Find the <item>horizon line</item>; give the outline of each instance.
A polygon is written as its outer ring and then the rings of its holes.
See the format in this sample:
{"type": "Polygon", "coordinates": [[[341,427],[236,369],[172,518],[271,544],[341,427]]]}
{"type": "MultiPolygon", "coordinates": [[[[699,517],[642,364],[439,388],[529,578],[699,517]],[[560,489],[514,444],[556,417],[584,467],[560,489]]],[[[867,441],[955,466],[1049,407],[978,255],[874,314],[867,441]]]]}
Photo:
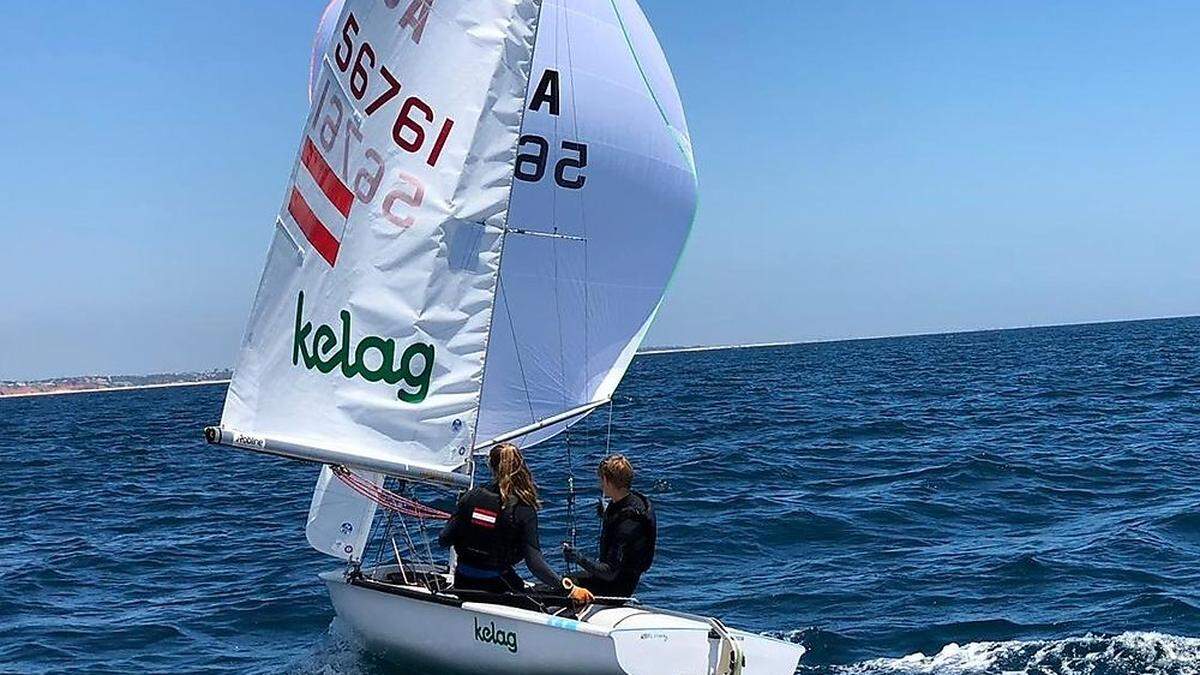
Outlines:
{"type": "Polygon", "coordinates": [[[765,348],[814,344],[826,344],[908,338],[944,336],[1045,329],[1176,320],[1200,318],[1200,314],[1184,314],[1179,315],[1147,317],[1128,319],[1101,319],[1103,320],[1014,326],[889,334],[870,336],[857,336],[833,338],[818,338],[739,344],[646,347],[638,350],[635,355],[654,355],[675,353],[740,349],[765,348]]]}
{"type": "MultiPolygon", "coordinates": [[[[644,347],[635,352],[635,356],[649,356],[676,353],[781,347],[812,344],[828,344],[922,337],[928,337],[1071,327],[1175,320],[1200,318],[1200,314],[1179,315],[1045,324],[890,334],[833,338],[817,338],[750,343],[678,346],[672,345],[644,347]]],[[[0,394],[0,398],[13,398],[64,394],[87,393],[182,386],[194,384],[218,384],[230,381],[217,379],[213,380],[177,382],[90,389],[66,390],[54,392],[38,392],[23,394],[0,394]]],[[[217,371],[234,371],[231,366],[224,368],[212,368],[201,370],[166,372],[161,371],[138,374],[123,373],[117,374],[90,374],[55,376],[39,378],[12,379],[0,378],[0,382],[44,382],[50,380],[95,377],[144,377],[153,375],[186,374],[196,374],[217,371]]]]}

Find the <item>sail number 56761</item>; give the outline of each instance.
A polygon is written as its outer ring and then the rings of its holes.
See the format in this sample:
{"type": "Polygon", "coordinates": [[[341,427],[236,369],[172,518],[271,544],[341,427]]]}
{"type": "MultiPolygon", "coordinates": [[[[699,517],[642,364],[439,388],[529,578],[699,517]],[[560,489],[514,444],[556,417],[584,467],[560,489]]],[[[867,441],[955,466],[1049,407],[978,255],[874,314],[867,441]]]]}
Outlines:
{"type": "MultiPolygon", "coordinates": [[[[366,39],[356,45],[355,39],[362,28],[353,13],[349,13],[341,30],[341,38],[334,50],[334,61],[339,71],[349,74],[349,92],[358,102],[366,99],[373,82],[381,79],[384,84],[381,92],[365,106],[364,115],[371,116],[398,96],[403,88],[401,83],[385,64],[377,67],[377,53],[366,39]]],[[[432,107],[418,96],[408,96],[400,106],[392,130],[392,137],[396,145],[407,152],[415,154],[423,150],[429,137],[426,125],[433,123],[437,133],[425,162],[430,166],[436,166],[455,123],[453,119],[446,117],[439,127],[435,124],[437,117],[432,107]]]]}

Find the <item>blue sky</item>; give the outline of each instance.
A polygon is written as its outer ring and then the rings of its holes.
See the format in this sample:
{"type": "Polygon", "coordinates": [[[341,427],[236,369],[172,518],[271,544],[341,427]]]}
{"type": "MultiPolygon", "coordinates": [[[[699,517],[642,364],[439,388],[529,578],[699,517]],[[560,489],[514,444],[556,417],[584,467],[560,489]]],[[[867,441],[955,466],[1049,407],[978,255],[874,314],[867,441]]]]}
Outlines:
{"type": "MultiPolygon", "coordinates": [[[[641,0],[670,58],[687,108],[701,176],[701,208],[692,239],[649,343],[688,344],[821,339],[1162,316],[1200,314],[1200,5],[1189,2],[852,2],[641,0]]],[[[225,0],[200,3],[62,0],[5,4],[0,40],[8,49],[0,64],[0,196],[4,284],[0,284],[0,378],[191,369],[231,365],[307,110],[304,80],[320,0],[225,0]]]]}

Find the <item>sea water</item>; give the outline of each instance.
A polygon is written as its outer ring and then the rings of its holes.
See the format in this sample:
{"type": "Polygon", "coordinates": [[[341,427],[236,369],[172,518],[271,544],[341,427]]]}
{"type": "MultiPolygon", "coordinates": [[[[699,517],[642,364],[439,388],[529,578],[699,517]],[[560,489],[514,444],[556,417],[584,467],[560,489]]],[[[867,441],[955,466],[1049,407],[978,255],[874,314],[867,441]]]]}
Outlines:
{"type": "MultiPolygon", "coordinates": [[[[593,467],[606,450],[626,452],[638,466],[637,485],[655,500],[660,526],[658,557],[638,594],[644,601],[725,618],[728,623],[806,645],[803,673],[1058,673],[1069,674],[1200,673],[1200,567],[1200,319],[1185,319],[645,356],[637,358],[614,404],[610,439],[607,410],[595,413],[569,439],[577,477],[582,547],[595,539],[593,467]]],[[[219,420],[223,386],[0,400],[0,671],[384,673],[389,666],[362,652],[337,622],[316,573],[339,565],[308,548],[302,531],[316,468],[204,444],[200,429],[219,420]]],[[[545,498],[541,538],[553,564],[565,532],[566,438],[529,452],[545,498]]]]}

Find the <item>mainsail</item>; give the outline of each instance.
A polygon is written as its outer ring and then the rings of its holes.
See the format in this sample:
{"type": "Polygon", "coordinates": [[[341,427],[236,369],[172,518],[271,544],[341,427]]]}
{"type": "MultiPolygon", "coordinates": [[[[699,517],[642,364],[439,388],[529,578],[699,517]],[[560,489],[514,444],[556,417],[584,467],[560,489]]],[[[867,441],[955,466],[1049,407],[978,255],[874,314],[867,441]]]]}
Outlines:
{"type": "Polygon", "coordinates": [[[345,3],[324,56],[312,106],[222,416],[222,442],[325,461],[344,460],[361,468],[442,475],[466,462],[478,410],[487,340],[538,8],[535,0],[357,0],[345,3]]]}
{"type": "MultiPolygon", "coordinates": [[[[636,0],[335,0],[326,11],[316,42],[310,90],[312,106],[215,441],[352,468],[377,484],[383,475],[453,482],[486,440],[521,432],[524,446],[549,438],[611,397],[653,319],[686,240],[695,210],[696,181],[691,146],[676,86],[660,47],[636,0]]],[[[314,499],[308,536],[316,548],[336,555],[344,545],[361,550],[360,535],[374,513],[324,469],[314,499]]]]}

